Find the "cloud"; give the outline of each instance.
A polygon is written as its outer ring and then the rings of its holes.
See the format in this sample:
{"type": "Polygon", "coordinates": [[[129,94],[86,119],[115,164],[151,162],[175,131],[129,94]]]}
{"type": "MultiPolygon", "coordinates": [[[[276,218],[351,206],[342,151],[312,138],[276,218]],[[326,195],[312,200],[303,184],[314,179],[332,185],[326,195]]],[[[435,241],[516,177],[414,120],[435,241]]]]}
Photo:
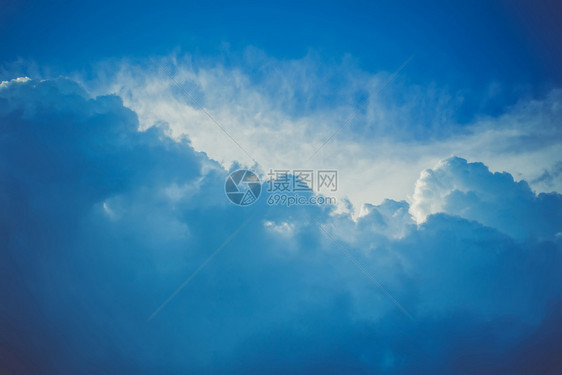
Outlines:
{"type": "Polygon", "coordinates": [[[550,239],[562,231],[562,201],[559,194],[535,194],[530,188],[526,181],[515,182],[509,173],[491,173],[483,163],[469,163],[464,159],[453,157],[441,162],[433,169],[423,171],[416,184],[411,210],[418,223],[424,222],[428,215],[440,212],[456,215],[479,222],[502,231],[515,238],[525,238],[532,236],[550,239]]]}
{"type": "Polygon", "coordinates": [[[562,174],[562,162],[557,162],[550,170],[546,170],[538,177],[531,182],[534,184],[543,184],[551,188],[555,186],[555,182],[557,178],[559,178],[562,174]]]}
{"type": "MultiPolygon", "coordinates": [[[[138,61],[115,61],[101,64],[95,80],[83,81],[89,89],[98,93],[113,93],[123,98],[124,105],[138,113],[140,129],[166,124],[172,138],[188,137],[195,150],[203,152],[226,168],[235,163],[253,167],[255,158],[264,174],[270,169],[336,169],[340,171],[341,189],[337,192],[338,202],[349,200],[356,215],[364,203],[381,203],[384,199],[409,200],[419,172],[452,155],[486,163],[493,171],[507,171],[517,179],[531,181],[532,188],[539,192],[562,191],[562,180],[556,176],[548,185],[538,180],[543,171],[552,169],[562,155],[562,136],[558,122],[561,116],[562,90],[554,89],[539,97],[527,97],[490,115],[478,114],[469,119],[459,118],[466,94],[431,85],[421,86],[411,83],[408,66],[416,63],[415,57],[389,84],[385,84],[393,72],[368,73],[350,58],[329,62],[322,61],[312,52],[301,59],[287,60],[274,59],[255,49],[249,49],[244,57],[235,59],[228,64],[195,59],[188,55],[175,55],[138,61]],[[242,147],[237,147],[212,119],[217,121],[242,147]]],[[[482,101],[494,99],[483,96],[482,101]]]]}
{"type": "Polygon", "coordinates": [[[134,112],[117,96],[94,96],[70,79],[11,81],[0,86],[0,261],[0,294],[4,300],[0,312],[0,364],[2,372],[33,373],[283,373],[518,373],[559,368],[559,331],[562,238],[557,235],[560,194],[535,195],[524,181],[517,182],[507,173],[491,173],[485,165],[449,158],[420,177],[412,206],[405,201],[372,202],[355,218],[327,207],[305,206],[268,208],[263,198],[250,208],[234,207],[224,196],[223,185],[228,172],[204,153],[195,151],[188,138],[171,140],[165,127],[143,128],[134,112]],[[250,217],[250,221],[153,320],[146,318],[250,217]],[[342,247],[414,317],[410,319],[341,251],[342,247]],[[334,236],[337,244],[317,226],[334,236]],[[424,216],[420,226],[413,220],[424,216]]]}

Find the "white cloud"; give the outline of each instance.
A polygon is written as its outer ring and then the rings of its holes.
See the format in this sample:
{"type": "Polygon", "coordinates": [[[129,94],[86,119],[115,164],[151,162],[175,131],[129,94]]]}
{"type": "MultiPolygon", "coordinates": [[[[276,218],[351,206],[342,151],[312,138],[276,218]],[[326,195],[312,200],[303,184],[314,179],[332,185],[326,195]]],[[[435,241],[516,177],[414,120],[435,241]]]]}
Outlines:
{"type": "Polygon", "coordinates": [[[532,180],[532,187],[538,191],[562,191],[562,174],[546,181],[538,179],[545,171],[553,168],[562,154],[562,133],[556,124],[562,113],[562,91],[554,90],[541,100],[525,100],[507,109],[501,116],[480,118],[464,126],[454,123],[454,112],[463,100],[462,96],[432,87],[407,86],[398,78],[377,96],[373,95],[388,76],[388,72],[370,74],[360,70],[347,60],[337,65],[323,65],[311,55],[299,60],[279,61],[251,51],[241,68],[203,62],[197,65],[188,57],[173,56],[140,63],[123,61],[118,64],[118,74],[106,73],[116,68],[114,64],[100,75],[101,81],[85,83],[97,93],[116,93],[122,97],[125,104],[138,114],[141,129],[167,124],[169,135],[178,140],[187,136],[195,149],[203,152],[227,168],[236,162],[249,167],[254,163],[209,117],[196,103],[204,107],[253,158],[258,161],[263,173],[269,169],[334,168],[339,171],[338,201],[351,200],[357,215],[362,204],[379,203],[386,199],[411,200],[414,185],[421,171],[452,155],[482,161],[495,171],[508,171],[518,179],[532,180]],[[345,127],[313,157],[314,152],[355,113],[353,120],[345,127]],[[361,99],[368,96],[369,100],[361,106],[361,99]],[[172,73],[173,81],[168,75],[162,65],[172,73]]]}
{"type": "Polygon", "coordinates": [[[14,79],[8,80],[10,81],[4,80],[6,81],[0,81],[0,87],[8,87],[9,84],[20,82],[26,82],[30,80],[30,78],[26,76],[24,77],[18,77],[14,79]]]}
{"type": "Polygon", "coordinates": [[[424,223],[429,215],[442,212],[476,221],[504,232],[515,238],[526,238],[530,235],[551,238],[560,230],[562,203],[558,195],[544,194],[535,195],[526,181],[516,182],[509,173],[491,173],[483,163],[468,163],[464,159],[453,157],[440,162],[432,169],[423,171],[416,184],[410,212],[419,224],[424,223]]]}
{"type": "Polygon", "coordinates": [[[294,224],[286,222],[281,222],[277,223],[273,221],[265,221],[264,224],[265,228],[270,231],[273,232],[283,235],[287,236],[291,236],[294,230],[294,224]]]}

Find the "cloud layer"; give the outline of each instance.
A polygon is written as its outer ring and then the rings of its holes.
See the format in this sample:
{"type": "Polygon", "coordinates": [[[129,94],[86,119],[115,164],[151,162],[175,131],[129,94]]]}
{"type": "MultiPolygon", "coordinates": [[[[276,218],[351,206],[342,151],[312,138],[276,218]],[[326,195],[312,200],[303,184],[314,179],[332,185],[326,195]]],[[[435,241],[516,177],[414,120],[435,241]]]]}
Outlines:
{"type": "MultiPolygon", "coordinates": [[[[494,171],[508,171],[518,180],[528,180],[534,190],[542,192],[561,191],[562,183],[557,168],[562,152],[562,134],[557,124],[561,116],[562,92],[556,88],[537,98],[521,96],[519,101],[492,114],[464,117],[460,113],[469,93],[431,85],[421,86],[412,82],[409,71],[416,63],[415,56],[398,72],[369,73],[359,68],[350,57],[326,63],[312,52],[302,59],[276,60],[255,49],[248,49],[244,57],[235,61],[194,60],[188,54],[137,61],[113,61],[99,66],[96,78],[84,84],[96,93],[116,93],[123,98],[124,104],[138,114],[141,129],[166,124],[174,139],[189,138],[195,150],[204,152],[227,168],[234,162],[251,167],[256,160],[264,173],[269,169],[324,168],[338,169],[342,177],[341,201],[346,198],[352,201],[356,214],[364,203],[380,203],[385,199],[410,200],[418,173],[453,155],[485,163],[494,171]],[[209,112],[243,149],[236,147],[202,108],[209,112]]],[[[483,108],[507,88],[493,84],[479,99],[483,108]]]]}
{"type": "MultiPolygon", "coordinates": [[[[125,96],[131,111],[118,96],[92,96],[74,81],[62,79],[41,81],[27,80],[5,82],[0,87],[0,233],[1,253],[0,365],[5,373],[138,373],[433,373],[552,373],[560,369],[561,261],[562,246],[559,193],[536,195],[525,181],[517,181],[508,173],[491,173],[485,165],[453,157],[424,172],[415,185],[412,203],[390,200],[365,206],[359,219],[321,207],[268,208],[263,199],[247,210],[229,204],[222,189],[227,172],[219,165],[218,147],[203,154],[187,140],[170,139],[164,127],[143,127],[141,103],[125,96]],[[247,219],[251,219],[209,264],[150,321],[149,316],[247,219]],[[412,320],[382,291],[377,282],[412,316],[412,320]]],[[[194,110],[188,138],[197,145],[197,126],[208,126],[206,118],[194,110]]],[[[173,121],[168,121],[172,133],[179,131],[173,121]]]]}

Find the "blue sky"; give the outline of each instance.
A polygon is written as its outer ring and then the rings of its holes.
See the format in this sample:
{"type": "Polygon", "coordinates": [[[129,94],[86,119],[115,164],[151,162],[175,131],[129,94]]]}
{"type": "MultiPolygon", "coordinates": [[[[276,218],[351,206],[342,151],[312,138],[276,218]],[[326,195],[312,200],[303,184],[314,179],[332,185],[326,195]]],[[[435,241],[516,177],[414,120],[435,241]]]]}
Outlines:
{"type": "Polygon", "coordinates": [[[560,6],[554,2],[428,2],[376,2],[242,3],[93,3],[7,1],[0,11],[0,330],[0,372],[11,374],[216,374],[384,374],[559,373],[562,326],[562,98],[560,6]],[[268,206],[265,192],[248,208],[231,204],[223,191],[227,175],[238,168],[252,168],[263,178],[269,169],[338,169],[337,205],[268,206]]]}
{"type": "Polygon", "coordinates": [[[556,17],[560,9],[555,2],[545,2],[538,7],[522,2],[481,1],[468,3],[460,2],[433,1],[423,4],[414,1],[384,2],[357,2],[352,5],[340,2],[274,3],[250,2],[238,4],[227,2],[211,2],[204,4],[184,2],[162,4],[158,2],[122,2],[118,4],[93,2],[6,2],[2,14],[2,61],[12,61],[18,58],[30,59],[42,63],[51,63],[50,69],[63,71],[85,69],[96,60],[123,57],[142,58],[155,55],[165,55],[176,49],[203,56],[214,56],[224,51],[236,54],[251,45],[277,58],[300,58],[311,49],[317,50],[325,60],[338,59],[347,54],[357,60],[361,68],[369,71],[392,70],[414,53],[417,62],[409,68],[413,80],[424,83],[434,82],[463,89],[472,88],[481,89],[491,82],[528,86],[539,91],[561,81],[558,65],[562,54],[557,37],[561,30],[556,17]]]}

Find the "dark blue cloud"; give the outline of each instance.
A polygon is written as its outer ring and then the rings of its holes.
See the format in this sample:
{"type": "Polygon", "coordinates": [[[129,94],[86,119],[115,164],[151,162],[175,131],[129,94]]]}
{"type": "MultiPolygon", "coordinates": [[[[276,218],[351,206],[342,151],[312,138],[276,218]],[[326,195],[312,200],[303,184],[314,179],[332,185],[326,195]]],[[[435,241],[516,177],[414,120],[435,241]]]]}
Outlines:
{"type": "Polygon", "coordinates": [[[139,133],[136,115],[115,96],[91,97],[72,81],[61,79],[53,81],[10,82],[0,88],[0,328],[0,372],[29,374],[90,373],[120,374],[199,373],[555,373],[560,370],[559,353],[562,239],[557,235],[558,219],[546,210],[560,201],[560,195],[535,196],[524,182],[516,183],[509,175],[493,175],[482,165],[469,165],[457,158],[448,161],[449,176],[463,176],[463,196],[447,195],[445,212],[432,215],[419,227],[412,221],[407,203],[390,201],[367,207],[366,214],[356,222],[321,207],[268,208],[263,200],[246,209],[229,204],[222,189],[227,173],[203,154],[194,152],[187,141],[173,142],[158,128],[139,133]],[[151,320],[147,319],[181,283],[250,216],[251,220],[195,278],[151,320]],[[414,318],[410,319],[340,250],[342,245],[376,278],[414,318]],[[526,210],[512,227],[503,219],[520,206],[526,210]],[[554,222],[542,236],[533,236],[535,223],[554,222]],[[319,229],[319,223],[338,240],[339,247],[319,229]],[[522,228],[526,235],[514,236],[512,228],[522,228]],[[489,211],[508,212],[502,216],[483,212],[486,205],[489,211]]]}

